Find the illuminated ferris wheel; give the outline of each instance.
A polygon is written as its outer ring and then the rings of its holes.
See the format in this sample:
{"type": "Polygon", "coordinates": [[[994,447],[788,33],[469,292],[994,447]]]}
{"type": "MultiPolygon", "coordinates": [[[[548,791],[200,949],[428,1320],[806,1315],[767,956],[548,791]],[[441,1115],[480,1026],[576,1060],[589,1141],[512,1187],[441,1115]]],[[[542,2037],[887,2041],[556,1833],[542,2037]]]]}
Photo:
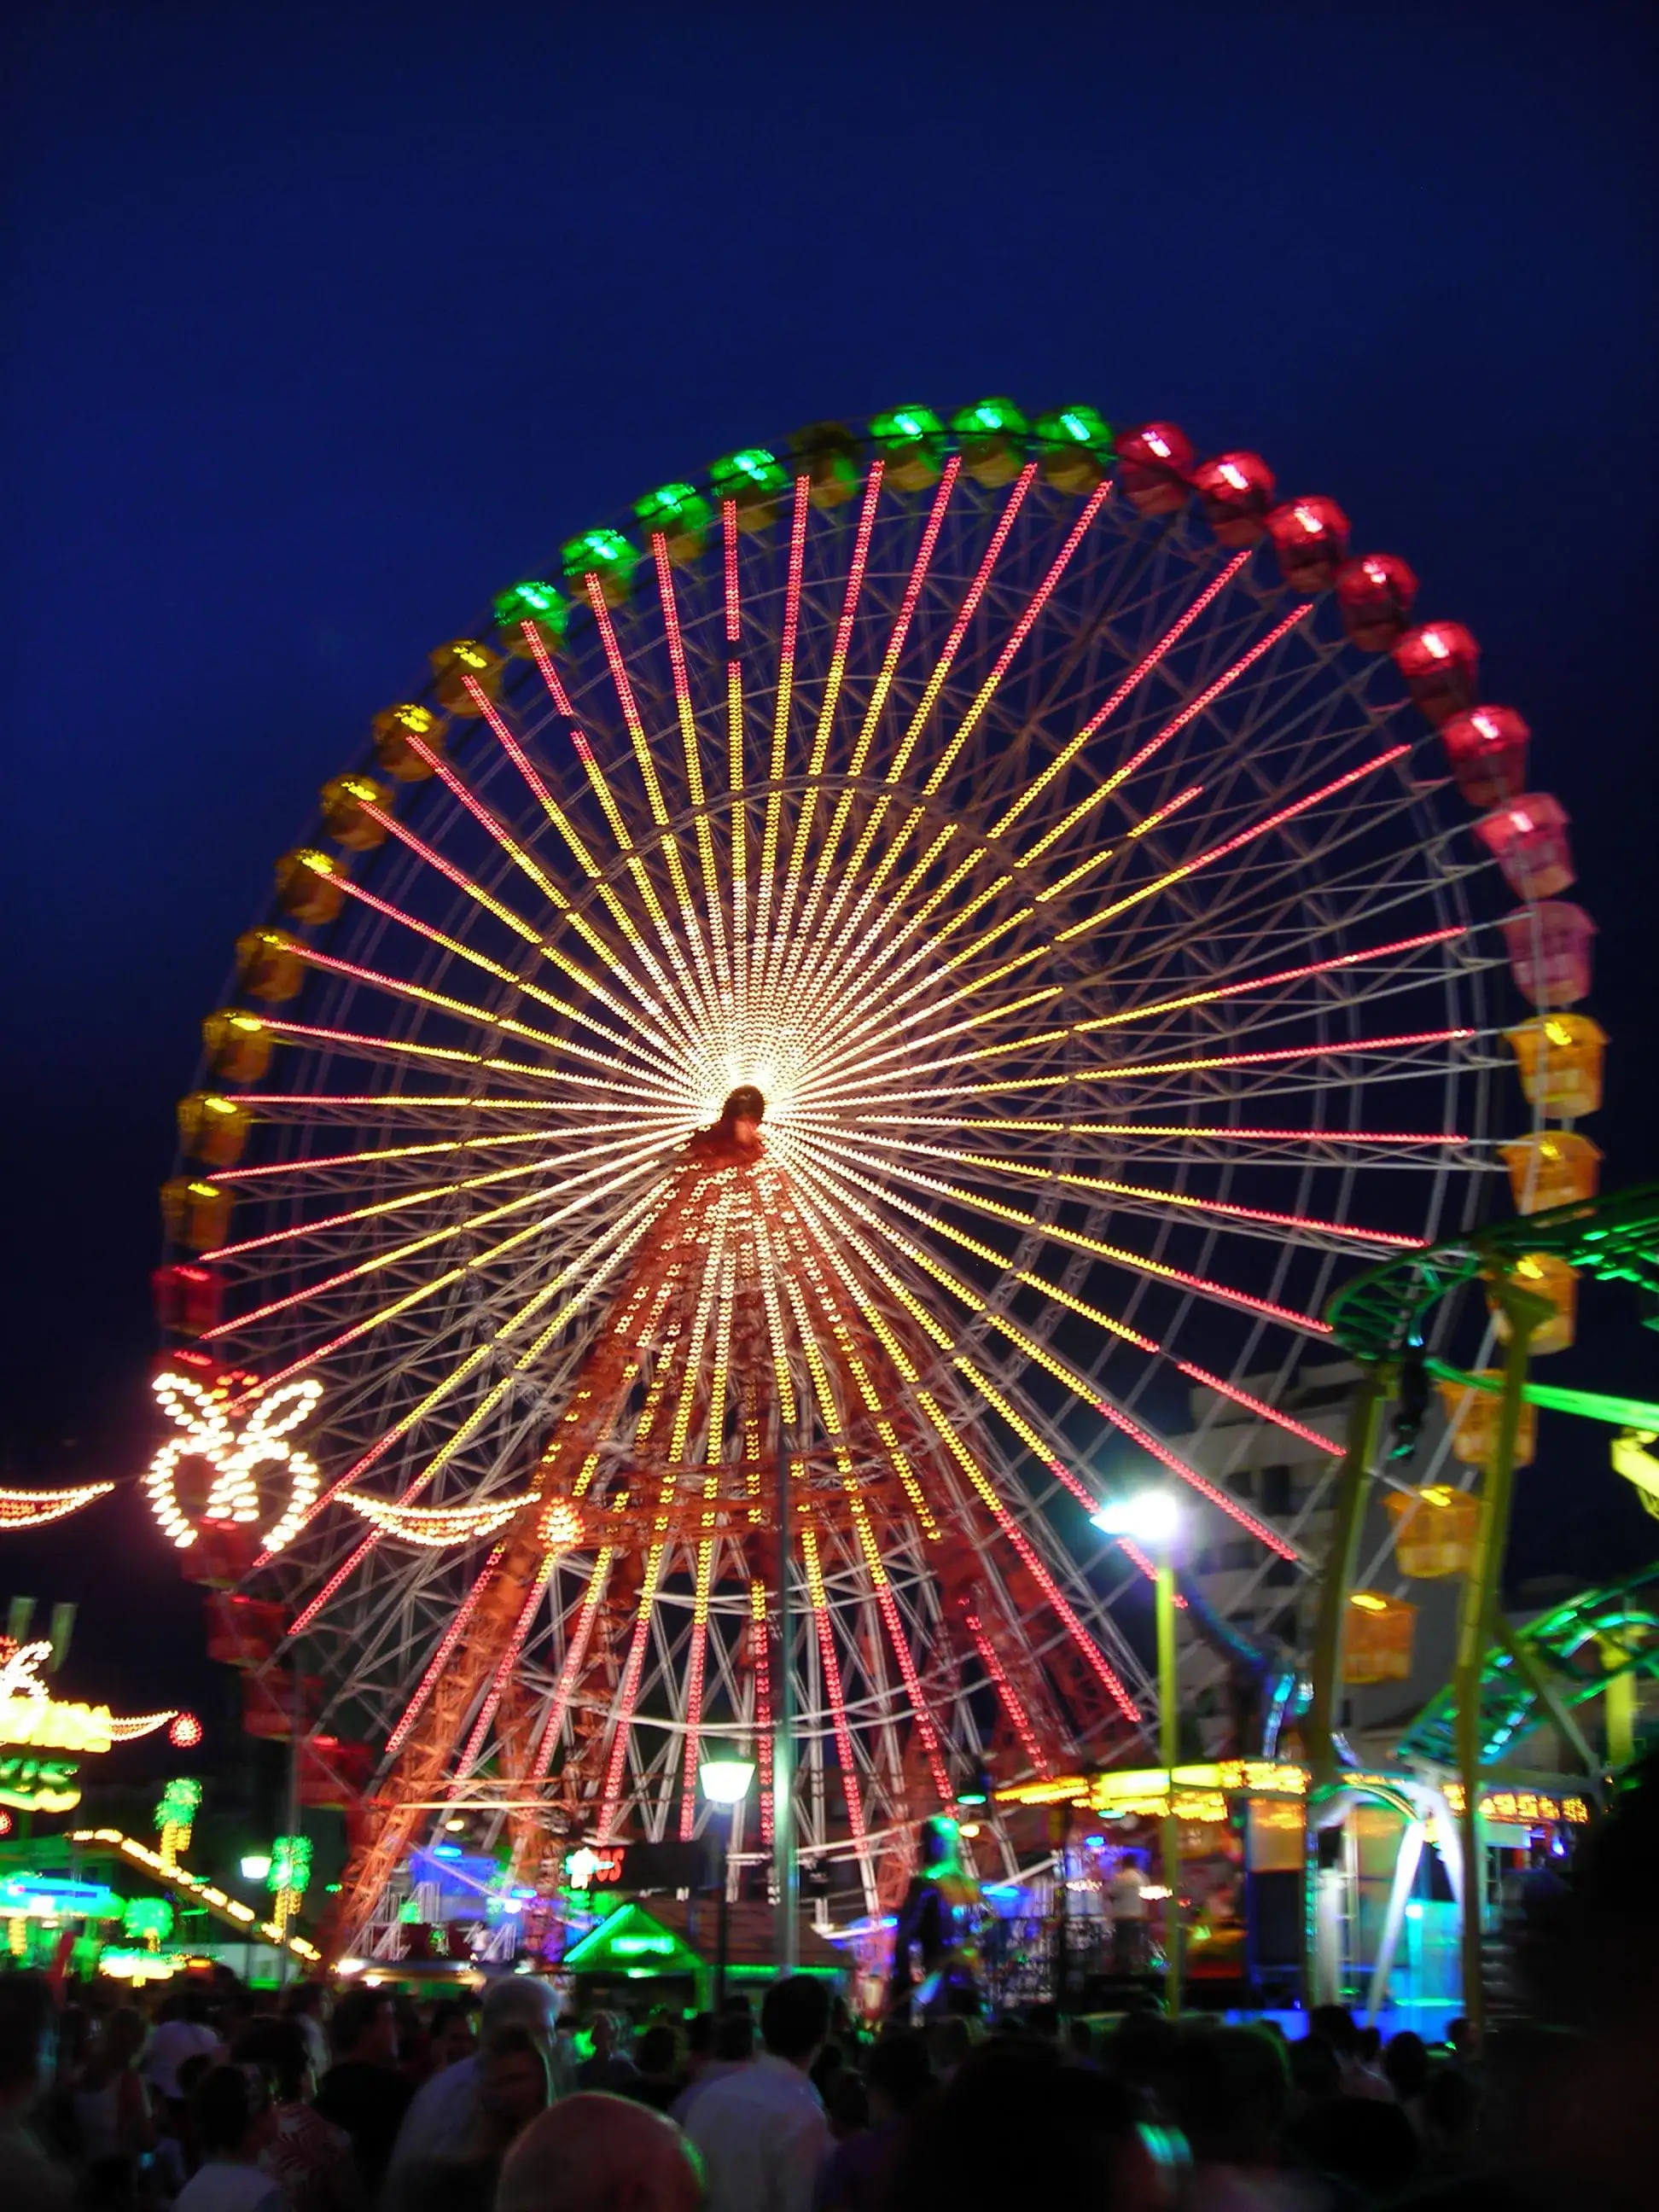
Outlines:
{"type": "Polygon", "coordinates": [[[913,1826],[985,1760],[1009,1781],[1132,1752],[1155,1697],[1116,1602],[1146,1564],[1095,1534],[1086,1516],[1113,1485],[1160,1467],[1296,1575],[1312,1569],[1296,1534],[1206,1478],[1169,1444],[1194,1385],[1336,1454],[1277,1404],[1345,1273],[1462,1224],[1480,1180],[1480,973],[1501,951],[1470,919],[1436,726],[1475,705],[1473,642],[1452,623],[1409,629],[1415,579],[1393,556],[1350,556],[1346,519],[1328,498],[1283,501],[1255,454],[1202,462],[1170,424],[1117,438],[1085,407],[1028,421],[999,399],[943,422],[921,407],[737,453],[565,544],[552,580],[520,583],[375,721],[370,757],[325,786],[316,841],[278,862],[276,913],[239,941],[234,1000],[209,1019],[204,1085],[185,1103],[163,1293],[175,1436],[149,1480],[159,1514],[213,1595],[216,1650],[245,1668],[248,1726],[303,1737],[303,1793],[345,1808],[353,1840],[338,1927],[360,1929],[398,1862],[459,1808],[507,1838],[528,1880],[564,1840],[690,1837],[700,1745],[740,1740],[760,1765],[739,1853],[769,1848],[774,1713],[793,1705],[800,1849],[873,1908],[903,1876],[913,1826]]]}

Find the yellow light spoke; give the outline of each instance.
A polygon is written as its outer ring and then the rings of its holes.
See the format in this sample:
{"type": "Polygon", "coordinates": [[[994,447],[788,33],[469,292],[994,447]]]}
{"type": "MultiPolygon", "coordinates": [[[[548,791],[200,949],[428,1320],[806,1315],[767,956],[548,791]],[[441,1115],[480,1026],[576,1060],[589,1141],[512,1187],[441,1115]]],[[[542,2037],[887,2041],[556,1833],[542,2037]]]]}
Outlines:
{"type": "Polygon", "coordinates": [[[1392,747],[1217,845],[1059,933],[1054,941],[1060,945],[1101,927],[1124,912],[1157,896],[1164,890],[1263,836],[1318,804],[1410,754],[1411,746],[1402,744],[1392,747]]]}
{"type": "MultiPolygon", "coordinates": [[[[669,817],[654,763],[599,579],[590,574],[584,580],[652,817],[657,830],[672,887],[702,988],[701,1003],[706,1018],[714,1016],[718,1000],[706,945],[687,881],[677,838],[667,827],[669,817]]],[[[696,990],[680,953],[678,939],[659,927],[672,961],[690,997],[696,990]]]]}
{"type": "MultiPolygon", "coordinates": [[[[613,1029],[589,1012],[532,982],[510,968],[375,895],[342,875],[333,879],[341,890],[362,904],[403,926],[533,1001],[600,1035],[618,1052],[640,1060],[672,1081],[680,1072],[672,1061],[645,1051],[633,1037],[613,1029]]],[[[588,1053],[604,1064],[608,1055],[588,1053]]],[[[580,1052],[584,1048],[572,1044],[568,1048],[580,1052]]]]}
{"type": "MultiPolygon", "coordinates": [[[[379,1254],[324,1279],[303,1286],[203,1332],[204,1342],[246,1330],[258,1323],[347,1284],[404,1262],[457,1237],[469,1236],[546,1198],[546,1193],[538,1190],[379,1254]]],[[[550,1212],[483,1255],[410,1293],[398,1305],[399,1312],[432,1294],[436,1289],[495,1261],[588,1206],[600,1202],[648,1170],[659,1150],[656,1146],[643,1149],[614,1176],[550,1212]]],[[[358,1326],[356,1334],[390,1316],[388,1313],[358,1326]]]]}
{"type": "MultiPolygon", "coordinates": [[[[401,978],[331,956],[308,944],[298,947],[302,959],[322,970],[349,976],[397,997],[410,999],[465,1019],[476,1025],[531,1042],[556,1054],[568,1054],[614,1071],[614,1056],[539,1030],[517,1019],[401,978]]],[[[666,1091],[665,1079],[641,1072],[629,1073],[629,1084],[647,1083],[666,1091]]],[[[628,1085],[614,1076],[598,1086],[627,1096],[628,1085]]]]}
{"type": "Polygon", "coordinates": [[[730,988],[731,972],[724,908],[711,823],[707,811],[700,740],[690,689],[689,672],[680,626],[671,562],[665,534],[657,531],[651,537],[681,736],[688,797],[694,813],[699,860],[717,976],[723,988],[730,988]]]}
{"type": "MultiPolygon", "coordinates": [[[[640,1157],[631,1138],[623,1138],[561,1153],[556,1161],[544,1157],[443,1184],[406,1192],[317,1220],[288,1224],[285,1228],[215,1248],[203,1255],[205,1261],[215,1261],[327,1232],[412,1206],[430,1203],[555,1168],[561,1175],[574,1161],[602,1158],[608,1161],[620,1152],[640,1157]]],[[[585,1175],[570,1179],[580,1185],[598,1170],[589,1169],[585,1175]]],[[[654,1149],[666,1150],[665,1141],[654,1149]]]]}
{"type": "Polygon", "coordinates": [[[790,544],[775,703],[772,738],[757,894],[755,928],[747,958],[755,990],[762,989],[769,962],[768,936],[774,898],[789,720],[793,697],[811,483],[809,475],[799,475],[794,481],[790,544]]]}
{"type": "Polygon", "coordinates": [[[1258,1314],[1301,1333],[1328,1336],[1329,1326],[1309,1316],[1048,1221],[1031,1212],[890,1162],[870,1161],[851,1146],[804,1136],[798,1140],[816,1158],[828,1158],[842,1178],[932,1228],[937,1226],[936,1215],[902,1197],[892,1187],[894,1178],[1023,1230],[1035,1230],[1045,1238],[1163,1280],[1199,1291],[1205,1297],[1258,1314]],[[860,1170],[867,1167],[886,1171],[886,1182],[860,1170]]]}
{"type": "MultiPolygon", "coordinates": [[[[891,685],[914,619],[960,468],[960,456],[953,453],[945,462],[927,523],[923,528],[900,609],[849,759],[847,774],[853,780],[863,775],[891,685]]],[[[783,970],[783,981],[789,982],[799,951],[811,940],[815,918],[831,873],[854,802],[854,793],[848,788],[841,794],[814,871],[813,882],[783,970]]]]}
{"type": "Polygon", "coordinates": [[[1061,774],[1183,635],[1249,561],[1251,549],[1246,548],[1227,562],[1154,647],[1140,660],[1079,732],[1026,787],[991,827],[988,836],[1000,838],[1054,780],[1061,774]]]}
{"type": "MultiPolygon", "coordinates": [[[[398,839],[410,850],[526,940],[535,945],[540,956],[618,1016],[629,1021],[638,1018],[580,963],[544,938],[539,931],[400,823],[393,813],[367,800],[358,800],[359,811],[398,839]]],[[[569,906],[561,892],[556,902],[562,919],[580,933],[591,949],[597,950],[608,969],[618,969],[639,1010],[652,1017],[659,1011],[619,963],[617,955],[569,906]]],[[[665,1035],[653,1032],[665,1049],[672,1050],[665,1035]]]]}
{"type": "Polygon", "coordinates": [[[854,544],[848,568],[842,605],[818,711],[808,764],[809,785],[802,798],[786,873],[778,925],[763,984],[769,994],[778,983],[783,956],[790,942],[791,921],[803,877],[817,800],[819,782],[825,772],[831,732],[844,679],[853,630],[866,568],[869,547],[884,477],[884,464],[878,458],[870,465],[854,544]]]}

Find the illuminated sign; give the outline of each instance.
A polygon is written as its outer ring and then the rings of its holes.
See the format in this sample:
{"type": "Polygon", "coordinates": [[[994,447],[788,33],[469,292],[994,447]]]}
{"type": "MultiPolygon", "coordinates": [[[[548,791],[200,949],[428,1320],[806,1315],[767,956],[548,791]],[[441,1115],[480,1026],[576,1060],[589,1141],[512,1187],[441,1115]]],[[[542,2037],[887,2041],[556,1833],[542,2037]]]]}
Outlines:
{"type": "MultiPolygon", "coordinates": [[[[1540,1792],[1527,1790],[1495,1790],[1482,1796],[1480,1810],[1483,1818],[1494,1823],[1528,1825],[1560,1822],[1574,1825],[1586,1825],[1589,1817],[1587,1802],[1575,1796],[1559,1799],[1540,1792]]],[[[1443,1786],[1445,1797],[1452,1813],[1461,1814],[1465,1802],[1462,1784],[1448,1780],[1443,1786]]]]}
{"type": "Polygon", "coordinates": [[[212,1474],[201,1516],[206,1522],[255,1523],[262,1518],[260,1471],[270,1468],[287,1478],[285,1507],[260,1538],[266,1551],[278,1551],[303,1526],[318,1493],[321,1477],[314,1460],[285,1439],[310,1417],[322,1393],[322,1384],[311,1377],[284,1385],[256,1407],[239,1430],[228,1413],[233,1387],[246,1389],[246,1377],[225,1376],[211,1387],[170,1370],[156,1376],[152,1388],[161,1409],[181,1432],[158,1448],[144,1480],[152,1507],[167,1535],[180,1549],[195,1544],[198,1532],[178,1496],[177,1471],[188,1460],[203,1461],[212,1474]]]}
{"type": "Polygon", "coordinates": [[[696,1954],[637,1903],[623,1905],[567,1953],[561,1962],[562,1971],[579,1972],[603,1972],[608,1968],[637,1976],[654,1972],[696,1974],[703,1964],[696,1954]]]}
{"type": "MultiPolygon", "coordinates": [[[[52,1698],[40,1671],[52,1658],[52,1646],[47,1640],[21,1644],[12,1638],[0,1638],[0,1746],[93,1755],[107,1752],[114,1743],[133,1740],[163,1727],[177,1717],[173,1710],[147,1716],[117,1717],[106,1707],[52,1698]]],[[[0,1805],[46,1813],[68,1812],[81,1802],[77,1764],[70,1759],[32,1757],[0,1749],[0,1805]]]]}
{"type": "Polygon", "coordinates": [[[55,1813],[71,1810],[79,1803],[78,1765],[71,1760],[0,1755],[0,1804],[21,1810],[55,1813]]]}
{"type": "Polygon", "coordinates": [[[574,1889],[584,1891],[604,1886],[614,1886],[621,1881],[626,1854],[622,1845],[599,1849],[585,1844],[564,1855],[563,1868],[565,1884],[574,1889]]]}
{"type": "Polygon", "coordinates": [[[99,1919],[120,1917],[125,1909],[124,1900],[106,1885],[36,1875],[21,1875],[0,1881],[0,1917],[73,1917],[99,1919]]]}

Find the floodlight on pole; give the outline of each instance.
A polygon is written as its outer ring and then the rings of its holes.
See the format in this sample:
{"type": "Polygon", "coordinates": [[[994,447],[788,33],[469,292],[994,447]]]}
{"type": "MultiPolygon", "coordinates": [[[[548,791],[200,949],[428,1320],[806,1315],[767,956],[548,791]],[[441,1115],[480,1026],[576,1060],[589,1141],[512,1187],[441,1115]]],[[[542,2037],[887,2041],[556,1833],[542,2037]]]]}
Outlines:
{"type": "Polygon", "coordinates": [[[733,1808],[746,1797],[756,1771],[755,1761],[738,1756],[725,1754],[703,1759],[699,1765],[699,1778],[704,1796],[711,1803],[733,1808]]]}
{"type": "Polygon", "coordinates": [[[738,1808],[746,1796],[756,1771],[754,1761],[733,1753],[716,1753],[700,1761],[699,1778],[705,1797],[714,1805],[725,1808],[726,1823],[722,1837],[719,1877],[716,1972],[714,1989],[714,2009],[720,2012],[725,2002],[729,1951],[729,1899],[731,1849],[738,1808]]]}
{"type": "Polygon", "coordinates": [[[1090,1516],[1093,1525],[1107,1534],[1149,1545],[1166,1544],[1175,1535],[1181,1518],[1179,1504],[1169,1490],[1153,1488],[1126,1498],[1104,1501],[1090,1516]]]}
{"type": "Polygon", "coordinates": [[[1176,1612],[1177,1597],[1172,1554],[1182,1514],[1176,1499],[1168,1489],[1148,1489],[1123,1498],[1106,1501],[1090,1516],[1093,1524],[1109,1536],[1146,1547],[1157,1554],[1154,1569],[1161,1751],[1165,1794],[1160,1834],[1164,1878],[1164,1967],[1166,2013],[1172,2018],[1180,2011],[1182,1988],[1179,1826],[1175,1814],[1175,1773],[1179,1751],[1179,1686],[1176,1612]]]}
{"type": "Polygon", "coordinates": [[[270,1874],[271,1861],[270,1853],[253,1853],[242,1856],[240,1861],[240,1873],[244,1881],[258,1884],[264,1882],[270,1874]]]}

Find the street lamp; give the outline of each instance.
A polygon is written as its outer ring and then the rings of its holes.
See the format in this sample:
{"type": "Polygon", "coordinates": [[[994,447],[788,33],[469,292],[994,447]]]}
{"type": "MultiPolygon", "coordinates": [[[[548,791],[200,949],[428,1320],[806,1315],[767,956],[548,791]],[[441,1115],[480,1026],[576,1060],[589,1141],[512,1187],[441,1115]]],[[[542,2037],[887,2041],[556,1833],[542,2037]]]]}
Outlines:
{"type": "Polygon", "coordinates": [[[738,1810],[748,1794],[755,1772],[754,1761],[732,1753],[714,1753],[700,1761],[699,1778],[706,1800],[726,1811],[720,1863],[717,1912],[717,1956],[714,2006],[717,2013],[724,2009],[729,1946],[729,1868],[732,1842],[738,1810]]]}
{"type": "Polygon", "coordinates": [[[1159,1690],[1161,1755],[1165,1771],[1165,1809],[1161,1826],[1164,1929],[1166,2013],[1176,2017],[1181,2002],[1179,1832],[1174,1809],[1176,1768],[1179,1746],[1179,1693],[1176,1624],[1176,1589],[1171,1555],[1182,1518],[1177,1501],[1168,1490],[1148,1490],[1121,1499],[1104,1502],[1090,1517],[1104,1534],[1146,1548],[1152,1553],[1154,1573],[1159,1690]]]}

